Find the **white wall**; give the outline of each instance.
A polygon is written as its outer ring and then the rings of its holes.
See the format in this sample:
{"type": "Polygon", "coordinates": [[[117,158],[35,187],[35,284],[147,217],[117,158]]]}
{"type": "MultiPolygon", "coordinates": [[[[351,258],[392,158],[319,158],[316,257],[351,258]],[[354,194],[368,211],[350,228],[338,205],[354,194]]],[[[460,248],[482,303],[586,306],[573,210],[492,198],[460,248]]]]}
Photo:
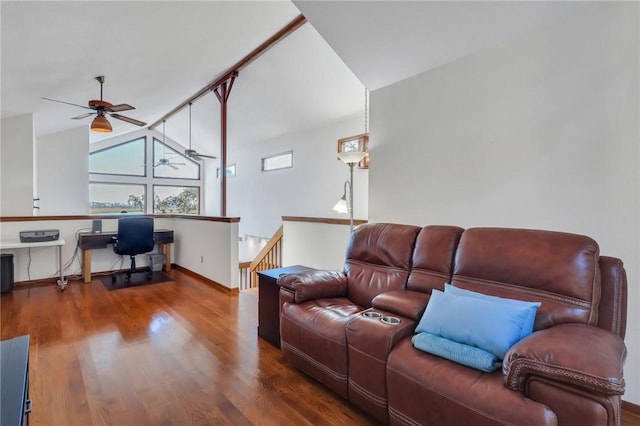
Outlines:
{"type": "Polygon", "coordinates": [[[180,222],[177,228],[175,247],[175,262],[181,266],[215,281],[230,288],[238,288],[239,283],[238,256],[238,223],[213,222],[194,219],[183,218],[175,220],[180,222]]]}
{"type": "MultiPolygon", "coordinates": [[[[333,124],[304,132],[288,134],[274,139],[252,143],[234,143],[229,146],[229,164],[236,163],[238,176],[227,180],[228,205],[227,210],[228,215],[242,217],[239,232],[241,237],[248,235],[271,237],[282,224],[282,216],[295,216],[337,218],[348,218],[333,211],[333,207],[343,193],[344,182],[349,179],[349,167],[337,159],[337,139],[363,133],[363,123],[361,114],[333,124]],[[261,157],[293,150],[293,168],[261,173],[261,157]]],[[[354,216],[358,219],[366,219],[368,215],[368,171],[354,168],[354,216]]],[[[251,260],[254,253],[244,253],[244,260],[251,260]]]]}
{"type": "Polygon", "coordinates": [[[25,114],[1,120],[0,140],[0,216],[31,216],[33,212],[34,184],[34,169],[33,165],[34,147],[33,114],[25,114]]]}
{"type": "Polygon", "coordinates": [[[37,195],[40,199],[39,204],[40,208],[39,215],[59,215],[88,214],[89,210],[88,164],[89,146],[89,138],[87,125],[70,130],[39,138],[37,142],[37,159],[36,163],[37,173],[37,195]]]}
{"type": "MultiPolygon", "coordinates": [[[[230,288],[238,288],[238,245],[237,222],[233,223],[168,217],[166,218],[154,218],[154,229],[174,229],[174,248],[172,252],[172,260],[179,265],[230,288]]],[[[9,241],[18,241],[18,232],[24,230],[51,229],[59,229],[61,238],[66,241],[62,249],[63,264],[69,266],[65,270],[65,275],[81,275],[81,250],[76,251],[76,236],[78,231],[91,231],[92,219],[47,220],[16,222],[3,222],[0,231],[0,240],[9,241]]],[[[14,273],[16,282],[57,277],[58,266],[57,249],[52,247],[32,248],[29,253],[26,249],[2,250],[2,253],[14,253],[14,273]]],[[[129,260],[114,253],[111,246],[104,249],[92,250],[91,268],[93,273],[125,268],[129,267],[129,260]]],[[[117,231],[117,218],[108,219],[101,218],[103,232],[117,231]]],[[[139,255],[136,262],[139,267],[148,265],[147,256],[139,255]]]]}
{"type": "Polygon", "coordinates": [[[640,296],[638,260],[640,256],[639,47],[639,3],[604,3],[587,14],[535,32],[371,93],[371,157],[369,205],[370,221],[390,221],[420,225],[437,224],[539,228],[587,234],[599,242],[602,254],[623,258],[629,277],[628,323],[626,343],[629,350],[625,371],[627,391],[623,399],[640,404],[640,296]]]}
{"type": "Polygon", "coordinates": [[[340,225],[299,221],[284,221],[282,250],[283,256],[283,266],[301,265],[324,270],[337,270],[342,271],[344,266],[347,244],[350,236],[349,225],[340,225]]]}

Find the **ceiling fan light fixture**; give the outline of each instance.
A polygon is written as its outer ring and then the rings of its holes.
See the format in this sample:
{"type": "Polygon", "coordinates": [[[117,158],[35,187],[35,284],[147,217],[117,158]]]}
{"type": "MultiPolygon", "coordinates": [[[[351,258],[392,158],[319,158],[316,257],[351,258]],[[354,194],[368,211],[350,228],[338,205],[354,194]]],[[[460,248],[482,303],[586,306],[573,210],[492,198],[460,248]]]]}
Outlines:
{"type": "Polygon", "coordinates": [[[94,131],[99,132],[112,132],[112,127],[111,125],[104,115],[99,115],[94,118],[94,119],[91,124],[90,130],[94,131]]]}

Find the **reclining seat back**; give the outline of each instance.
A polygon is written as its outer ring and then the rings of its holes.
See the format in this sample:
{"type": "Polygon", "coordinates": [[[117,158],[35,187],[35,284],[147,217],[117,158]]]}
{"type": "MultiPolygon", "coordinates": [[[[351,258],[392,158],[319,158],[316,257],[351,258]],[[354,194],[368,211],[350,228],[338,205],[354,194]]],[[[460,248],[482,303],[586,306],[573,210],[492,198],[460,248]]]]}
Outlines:
{"type": "Polygon", "coordinates": [[[432,289],[444,290],[444,283],[450,282],[452,275],[454,258],[459,241],[464,229],[459,227],[449,226],[439,226],[427,226],[423,228],[417,238],[412,263],[412,270],[407,283],[407,290],[430,294],[432,289]]]}
{"type": "Polygon", "coordinates": [[[599,264],[599,249],[597,243],[589,237],[566,233],[536,230],[489,228],[471,228],[462,234],[455,260],[452,284],[457,287],[501,297],[543,302],[536,315],[534,330],[544,329],[561,323],[582,323],[597,325],[598,311],[601,294],[601,278],[599,264]]]}
{"type": "Polygon", "coordinates": [[[344,271],[348,278],[347,297],[354,303],[365,308],[371,307],[371,301],[377,295],[388,291],[405,289],[412,262],[412,256],[417,236],[421,228],[415,226],[407,225],[380,223],[362,224],[355,229],[350,239],[347,250],[344,271]]]}
{"type": "Polygon", "coordinates": [[[371,307],[371,300],[380,292],[405,288],[411,262],[411,256],[419,227],[404,225],[380,224],[364,224],[356,228],[349,241],[344,269],[346,276],[346,291],[332,297],[311,298],[300,302],[290,299],[282,305],[280,318],[281,348],[288,362],[325,385],[344,398],[348,398],[348,350],[346,334],[347,323],[364,310],[371,307]]]}

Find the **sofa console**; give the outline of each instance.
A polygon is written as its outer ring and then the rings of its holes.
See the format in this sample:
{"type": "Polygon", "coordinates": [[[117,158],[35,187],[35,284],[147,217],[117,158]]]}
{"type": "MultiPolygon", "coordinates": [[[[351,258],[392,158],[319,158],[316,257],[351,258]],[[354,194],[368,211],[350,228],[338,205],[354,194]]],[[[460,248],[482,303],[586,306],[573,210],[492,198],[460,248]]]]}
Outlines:
{"type": "Polygon", "coordinates": [[[280,288],[280,344],[287,361],[383,423],[397,425],[619,425],[624,382],[627,281],[621,260],[600,255],[597,243],[589,237],[567,233],[524,229],[435,226],[420,227],[396,224],[372,223],[356,227],[348,243],[344,271],[308,271],[280,276],[277,283],[280,288]]]}

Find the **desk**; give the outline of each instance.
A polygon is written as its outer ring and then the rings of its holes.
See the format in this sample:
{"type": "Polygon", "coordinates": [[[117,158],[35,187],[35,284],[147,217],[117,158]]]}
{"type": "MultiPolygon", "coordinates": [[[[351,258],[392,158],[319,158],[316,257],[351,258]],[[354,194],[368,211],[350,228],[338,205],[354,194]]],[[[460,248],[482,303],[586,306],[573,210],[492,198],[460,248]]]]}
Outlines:
{"type": "Polygon", "coordinates": [[[12,240],[0,241],[0,250],[11,249],[18,249],[42,247],[58,247],[59,275],[59,279],[57,283],[60,289],[64,290],[67,284],[66,280],[64,279],[64,275],[62,255],[62,247],[65,243],[65,239],[59,238],[58,240],[38,242],[21,242],[18,240],[12,240]]]}
{"type": "MultiPolygon", "coordinates": [[[[83,256],[83,263],[82,267],[84,283],[89,283],[91,280],[91,250],[105,248],[112,243],[112,238],[117,236],[117,231],[105,232],[99,233],[83,232],[78,234],[78,247],[82,250],[83,256]]],[[[158,229],[154,231],[154,237],[155,243],[158,247],[159,252],[165,255],[165,271],[171,271],[171,245],[174,241],[174,234],[173,230],[158,229]]]]}

